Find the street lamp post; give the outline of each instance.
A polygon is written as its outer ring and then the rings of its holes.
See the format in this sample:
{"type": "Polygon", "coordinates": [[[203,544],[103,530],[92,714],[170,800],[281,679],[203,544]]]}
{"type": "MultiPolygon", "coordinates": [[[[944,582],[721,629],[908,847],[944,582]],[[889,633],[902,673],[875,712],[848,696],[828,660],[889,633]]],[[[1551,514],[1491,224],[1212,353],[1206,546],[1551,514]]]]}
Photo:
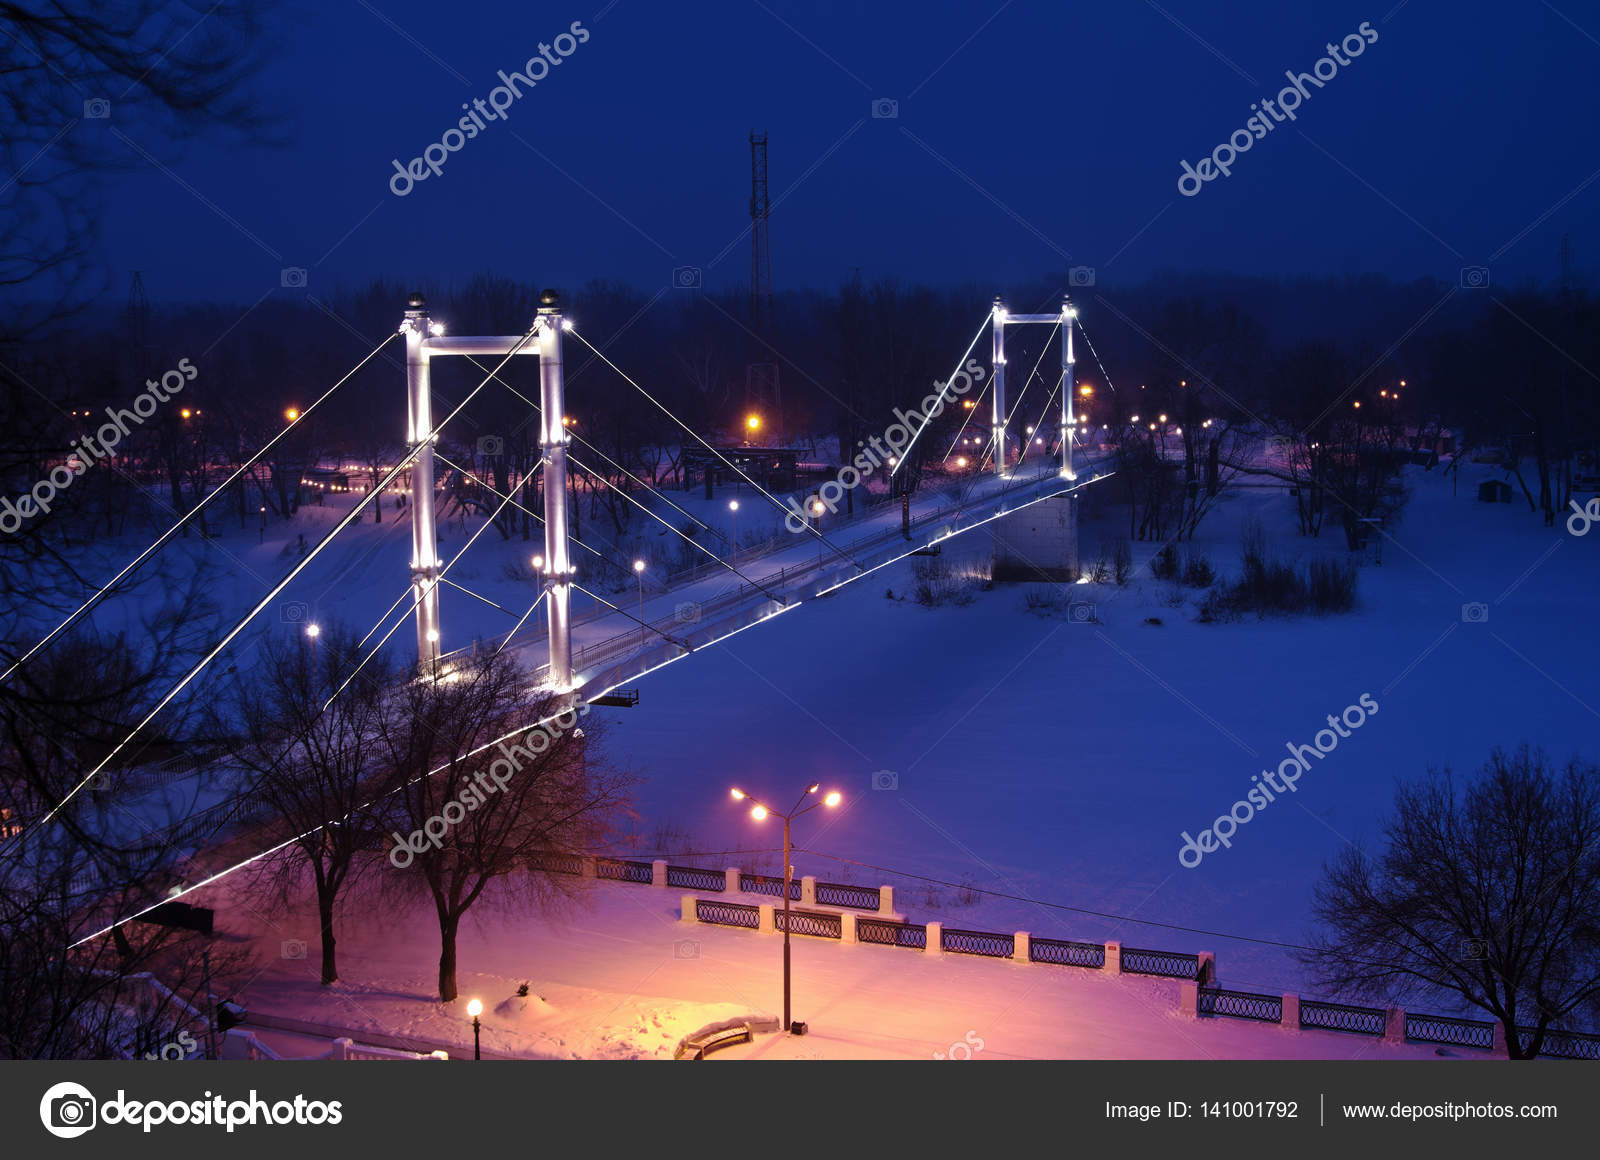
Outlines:
{"type": "Polygon", "coordinates": [[[732,562],[737,565],[737,552],[739,544],[737,533],[737,513],[739,509],[738,499],[729,501],[729,509],[732,516],[732,529],[733,533],[732,550],[732,562]]]}
{"type": "Polygon", "coordinates": [[[480,1016],[483,1008],[480,1000],[474,999],[468,1003],[467,1010],[473,1021],[474,1039],[474,1061],[481,1061],[480,1022],[480,1016]]]}
{"type": "Polygon", "coordinates": [[[638,583],[639,617],[641,628],[641,650],[645,647],[647,642],[646,631],[643,609],[643,599],[642,576],[646,566],[644,560],[636,559],[633,563],[633,567],[638,583]]]}
{"type": "Polygon", "coordinates": [[[821,783],[811,783],[786,815],[778,813],[736,787],[731,792],[735,800],[752,802],[751,815],[758,822],[770,815],[778,816],[783,821],[783,857],[784,861],[783,890],[783,1008],[782,1029],[787,1033],[791,1028],[790,898],[792,881],[791,846],[791,825],[793,820],[821,806],[836,807],[842,799],[839,791],[830,791],[819,801],[803,809],[799,808],[807,797],[818,792],[821,783]]]}
{"type": "Polygon", "coordinates": [[[818,546],[819,564],[823,563],[823,539],[820,533],[821,521],[824,505],[819,499],[813,501],[811,508],[812,513],[815,519],[815,526],[818,533],[818,546]]]}
{"type": "Polygon", "coordinates": [[[312,670],[314,679],[317,665],[317,641],[320,635],[320,626],[314,623],[307,625],[305,632],[311,643],[312,659],[312,670]]]}

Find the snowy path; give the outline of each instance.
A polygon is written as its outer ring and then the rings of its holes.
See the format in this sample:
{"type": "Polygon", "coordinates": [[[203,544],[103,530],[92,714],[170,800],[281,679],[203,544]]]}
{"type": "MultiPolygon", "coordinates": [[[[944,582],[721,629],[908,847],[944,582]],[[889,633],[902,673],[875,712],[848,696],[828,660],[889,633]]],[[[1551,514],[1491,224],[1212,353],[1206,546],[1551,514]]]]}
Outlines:
{"type": "MultiPolygon", "coordinates": [[[[394,914],[354,906],[341,931],[341,969],[348,981],[325,989],[317,985],[314,922],[305,916],[270,924],[248,919],[265,969],[239,996],[250,1009],[351,1028],[418,1036],[471,1053],[467,999],[483,999],[483,1049],[506,1055],[567,1058],[668,1058],[681,1037],[717,1019],[774,1012],[781,1007],[779,936],[679,921],[679,892],[592,881],[556,916],[536,916],[511,903],[465,924],[461,947],[460,999],[449,1005],[432,998],[438,930],[425,904],[394,914]],[[278,958],[281,938],[307,940],[306,959],[278,958]],[[520,981],[530,982],[530,998],[515,997],[520,981]]],[[[1330,1032],[1292,1031],[1235,1020],[1190,1020],[1177,1014],[1178,983],[1074,968],[1019,964],[799,937],[793,943],[795,1017],[809,1022],[811,1033],[803,1037],[761,1036],[716,1058],[936,1058],[938,1053],[976,1058],[1438,1058],[1430,1045],[1382,1045],[1371,1038],[1330,1032]]],[[[231,934],[240,920],[235,910],[227,917],[231,934]]],[[[1474,1059],[1484,1054],[1462,1050],[1451,1054],[1474,1059]]]]}

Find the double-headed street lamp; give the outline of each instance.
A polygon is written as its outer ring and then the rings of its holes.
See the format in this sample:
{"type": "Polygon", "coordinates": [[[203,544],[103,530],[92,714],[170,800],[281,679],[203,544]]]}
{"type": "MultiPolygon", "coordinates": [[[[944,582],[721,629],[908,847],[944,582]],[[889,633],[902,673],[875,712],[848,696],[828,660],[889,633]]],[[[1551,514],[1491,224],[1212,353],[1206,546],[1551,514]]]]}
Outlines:
{"type": "Polygon", "coordinates": [[[787,1032],[791,1027],[790,901],[792,876],[791,853],[791,824],[793,820],[821,806],[836,807],[842,799],[839,791],[830,791],[821,800],[799,809],[809,796],[819,792],[820,783],[811,783],[787,814],[781,814],[736,787],[731,792],[734,799],[752,802],[751,815],[755,820],[760,821],[771,815],[781,818],[783,823],[783,858],[784,862],[783,889],[783,1008],[782,1029],[787,1032]]]}

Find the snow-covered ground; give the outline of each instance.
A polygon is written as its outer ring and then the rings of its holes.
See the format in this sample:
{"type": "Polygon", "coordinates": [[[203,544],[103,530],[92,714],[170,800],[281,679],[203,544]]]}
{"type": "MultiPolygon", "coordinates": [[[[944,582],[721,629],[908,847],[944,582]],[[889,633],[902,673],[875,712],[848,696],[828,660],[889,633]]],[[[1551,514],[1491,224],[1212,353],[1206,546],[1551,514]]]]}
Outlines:
{"type": "MultiPolygon", "coordinates": [[[[639,834],[671,855],[745,849],[702,861],[776,870],[776,823],[756,823],[727,796],[731,784],[784,803],[812,779],[845,792],[844,806],[798,823],[796,871],[825,880],[896,884],[901,910],[955,926],[1215,953],[1222,985],[1270,992],[1306,989],[1304,972],[1286,948],[1311,934],[1307,903],[1321,864],[1347,842],[1373,842],[1396,783],[1437,764],[1474,770],[1493,746],[1540,743],[1557,756],[1596,752],[1595,567],[1600,538],[1541,528],[1522,504],[1478,504],[1475,486],[1498,469],[1466,464],[1458,486],[1439,472],[1405,469],[1414,496],[1377,565],[1362,569],[1359,610],[1339,617],[1200,624],[1145,567],[1152,545],[1134,545],[1139,564],[1133,584],[1073,586],[1067,596],[1096,604],[1093,622],[1029,611],[1022,586],[997,586],[966,605],[926,609],[909,600],[910,561],[646,676],[637,708],[611,712],[615,755],[642,774],[639,834]],[[1247,794],[1253,775],[1276,764],[1366,693],[1381,709],[1196,869],[1179,864],[1180,833],[1198,834],[1247,794]]],[[[406,588],[409,527],[390,507],[383,523],[354,526],[285,593],[263,631],[299,632],[301,617],[344,616],[363,630],[406,588]]],[[[1313,541],[1295,535],[1291,501],[1279,488],[1231,492],[1196,541],[1224,574],[1236,570],[1240,522],[1259,516],[1280,556],[1345,555],[1336,529],[1313,541]]],[[[288,534],[258,546],[255,531],[226,535],[203,550],[230,556],[210,594],[225,608],[246,609],[288,564],[299,529],[313,544],[337,512],[307,508],[288,534]]],[[[486,533],[453,577],[518,612],[533,598],[532,582],[513,573],[531,545],[486,533]]],[[[507,628],[505,615],[454,591],[444,596],[447,647],[507,628]]],[[[1086,560],[1126,530],[1113,479],[1082,535],[1086,560]]],[[[685,593],[646,589],[646,616],[669,619],[685,593]]],[[[748,566],[759,574],[817,550],[804,541],[748,566]]],[[[446,560],[474,528],[451,519],[442,529],[446,560]]],[[[985,550],[981,531],[951,544],[948,556],[985,550]]],[[[583,629],[603,637],[628,628],[616,614],[583,629]]],[[[721,494],[695,508],[708,522],[727,505],[721,494]]],[[[699,584],[714,594],[737,581],[712,577],[699,584]]]]}
{"type": "MultiPolygon", "coordinates": [[[[262,970],[238,996],[250,1010],[321,1023],[360,1042],[363,1030],[442,1044],[458,1059],[473,1049],[468,999],[482,999],[482,1050],[497,1056],[553,1058],[669,1058],[682,1037],[724,1018],[773,1016],[781,1007],[780,936],[680,921],[679,892],[588,880],[565,912],[548,916],[486,908],[462,927],[458,1000],[445,1005],[436,1000],[437,925],[428,906],[348,916],[340,940],[342,983],[319,987],[313,921],[308,916],[269,923],[241,909],[224,909],[228,933],[254,938],[262,970]],[[280,957],[283,939],[304,939],[309,945],[305,959],[280,957]],[[526,999],[515,994],[522,981],[530,984],[526,999]]],[[[796,937],[793,946],[793,1017],[809,1023],[806,1037],[764,1035],[712,1058],[868,1059],[1163,1058],[1485,1058],[1485,1053],[1412,1044],[1396,1046],[1345,1033],[1298,1031],[1228,1019],[1195,1020],[1178,1014],[1178,983],[1068,967],[1031,965],[796,937]]],[[[317,1055],[327,1047],[310,1036],[256,1030],[263,1040],[287,1056],[317,1055]]]]}

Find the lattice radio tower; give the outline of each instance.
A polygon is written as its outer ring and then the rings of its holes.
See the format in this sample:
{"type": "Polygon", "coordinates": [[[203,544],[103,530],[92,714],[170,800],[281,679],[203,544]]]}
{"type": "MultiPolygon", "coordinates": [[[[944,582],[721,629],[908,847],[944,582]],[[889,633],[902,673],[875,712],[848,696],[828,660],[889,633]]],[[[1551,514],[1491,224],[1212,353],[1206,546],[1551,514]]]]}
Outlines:
{"type": "Polygon", "coordinates": [[[783,416],[778,363],[774,361],[775,315],[770,258],[767,134],[752,130],[749,135],[752,171],[752,187],[750,207],[752,237],[746,393],[747,412],[764,411],[763,421],[771,423],[778,444],[783,442],[783,416]]]}

